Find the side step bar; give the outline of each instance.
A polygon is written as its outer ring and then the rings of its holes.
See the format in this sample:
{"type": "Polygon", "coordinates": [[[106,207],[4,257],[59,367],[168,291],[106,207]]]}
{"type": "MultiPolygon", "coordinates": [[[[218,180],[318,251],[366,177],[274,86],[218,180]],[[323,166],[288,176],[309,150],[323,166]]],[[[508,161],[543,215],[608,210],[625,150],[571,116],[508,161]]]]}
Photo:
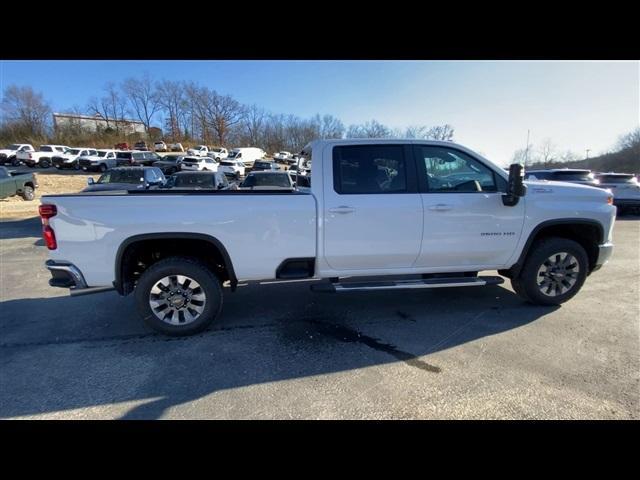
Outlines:
{"type": "Polygon", "coordinates": [[[316,292],[333,293],[341,293],[353,291],[365,291],[388,290],[437,288],[495,285],[504,283],[504,278],[496,276],[486,276],[484,277],[452,277],[427,279],[401,280],[370,282],[347,282],[343,283],[335,282],[311,285],[311,290],[316,292]]]}

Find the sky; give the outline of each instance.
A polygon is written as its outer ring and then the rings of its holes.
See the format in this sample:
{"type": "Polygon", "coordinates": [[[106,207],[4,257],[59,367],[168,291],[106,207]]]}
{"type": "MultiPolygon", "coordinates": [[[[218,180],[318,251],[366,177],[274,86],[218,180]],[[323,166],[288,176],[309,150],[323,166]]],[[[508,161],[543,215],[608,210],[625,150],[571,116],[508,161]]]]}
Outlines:
{"type": "Polygon", "coordinates": [[[148,72],[153,79],[191,80],[231,96],[244,104],[257,104],[272,112],[309,117],[317,113],[335,115],[348,125],[375,119],[392,128],[405,128],[411,125],[434,125],[451,124],[455,130],[454,140],[503,165],[509,164],[515,150],[526,147],[528,129],[532,145],[550,137],[560,151],[571,150],[583,158],[587,148],[591,157],[612,149],[620,135],[639,127],[640,118],[640,61],[247,61],[89,61],[0,61],[0,90],[12,84],[27,85],[44,94],[55,112],[64,112],[75,106],[84,107],[91,96],[100,96],[104,84],[148,72]]]}

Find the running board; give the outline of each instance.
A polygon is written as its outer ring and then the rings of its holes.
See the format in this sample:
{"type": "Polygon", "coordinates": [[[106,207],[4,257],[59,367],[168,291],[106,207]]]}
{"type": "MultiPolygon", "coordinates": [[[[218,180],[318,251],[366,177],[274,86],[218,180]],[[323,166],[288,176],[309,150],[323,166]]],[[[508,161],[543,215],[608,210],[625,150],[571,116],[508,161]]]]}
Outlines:
{"type": "Polygon", "coordinates": [[[435,288],[458,287],[496,285],[504,283],[504,278],[496,276],[488,276],[484,277],[456,277],[425,279],[403,280],[368,282],[347,282],[343,283],[335,282],[311,285],[311,290],[316,292],[339,293],[354,291],[394,290],[407,289],[416,289],[435,288]]]}

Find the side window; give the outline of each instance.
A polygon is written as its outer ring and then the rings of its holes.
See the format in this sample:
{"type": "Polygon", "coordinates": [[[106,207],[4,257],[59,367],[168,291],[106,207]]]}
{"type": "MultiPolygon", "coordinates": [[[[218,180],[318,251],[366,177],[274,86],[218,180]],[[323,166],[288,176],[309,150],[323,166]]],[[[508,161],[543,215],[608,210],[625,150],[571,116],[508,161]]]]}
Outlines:
{"type": "Polygon", "coordinates": [[[492,170],[477,160],[461,151],[434,146],[417,146],[418,161],[423,163],[426,171],[428,191],[434,193],[454,192],[463,193],[486,192],[496,192],[505,188],[498,189],[507,183],[499,177],[500,186],[496,182],[496,176],[492,170]]]}
{"type": "Polygon", "coordinates": [[[402,193],[407,192],[407,165],[402,145],[359,145],[355,146],[338,146],[333,149],[334,190],[340,194],[369,194],[402,193]]]}

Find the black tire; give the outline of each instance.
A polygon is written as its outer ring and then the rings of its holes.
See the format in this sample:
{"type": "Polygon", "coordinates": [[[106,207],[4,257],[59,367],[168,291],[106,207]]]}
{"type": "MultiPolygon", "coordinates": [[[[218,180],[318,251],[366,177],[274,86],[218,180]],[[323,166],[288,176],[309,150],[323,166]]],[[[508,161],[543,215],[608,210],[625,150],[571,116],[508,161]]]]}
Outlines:
{"type": "Polygon", "coordinates": [[[73,169],[76,170],[80,170],[80,165],[78,161],[74,161],[73,164],[73,169]]]}
{"type": "Polygon", "coordinates": [[[104,164],[100,164],[99,167],[99,171],[103,173],[107,170],[107,166],[104,164]]]}
{"type": "Polygon", "coordinates": [[[138,310],[146,324],[158,332],[171,336],[186,336],[198,333],[206,329],[214,322],[221,312],[223,301],[223,295],[221,283],[214,273],[198,260],[187,257],[169,257],[154,264],[142,274],[135,289],[135,297],[138,310]],[[190,323],[183,325],[172,325],[158,318],[153,312],[149,303],[151,290],[162,278],[174,275],[183,275],[191,278],[199,283],[206,297],[204,308],[200,316],[190,323]]]}
{"type": "Polygon", "coordinates": [[[39,166],[42,168],[49,168],[51,165],[51,163],[49,159],[47,158],[42,158],[39,163],[39,166]]]}
{"type": "Polygon", "coordinates": [[[34,200],[35,196],[35,193],[33,188],[29,186],[25,186],[21,194],[22,198],[26,201],[30,201],[34,200]]]}
{"type": "Polygon", "coordinates": [[[14,166],[18,166],[20,165],[20,161],[18,160],[16,156],[14,156],[10,158],[11,165],[14,166]]]}
{"type": "Polygon", "coordinates": [[[563,238],[552,237],[541,240],[532,246],[518,278],[512,281],[513,288],[520,296],[531,303],[539,305],[558,305],[567,301],[577,294],[586,279],[588,268],[588,257],[583,247],[575,241],[563,238]],[[538,285],[539,271],[551,257],[558,259],[559,253],[567,253],[573,257],[577,266],[571,269],[567,265],[567,271],[571,271],[571,278],[563,273],[554,273],[561,279],[555,282],[573,282],[570,286],[564,285],[567,290],[562,293],[563,289],[558,293],[557,289],[547,286],[543,287],[538,285]],[[546,290],[552,294],[542,292],[546,290]]]}
{"type": "Polygon", "coordinates": [[[26,163],[26,165],[30,168],[34,168],[35,166],[35,164],[31,163],[26,163]]]}
{"type": "Polygon", "coordinates": [[[169,168],[168,174],[171,175],[175,173],[176,173],[176,169],[175,168],[171,168],[170,170],[169,168]]]}

